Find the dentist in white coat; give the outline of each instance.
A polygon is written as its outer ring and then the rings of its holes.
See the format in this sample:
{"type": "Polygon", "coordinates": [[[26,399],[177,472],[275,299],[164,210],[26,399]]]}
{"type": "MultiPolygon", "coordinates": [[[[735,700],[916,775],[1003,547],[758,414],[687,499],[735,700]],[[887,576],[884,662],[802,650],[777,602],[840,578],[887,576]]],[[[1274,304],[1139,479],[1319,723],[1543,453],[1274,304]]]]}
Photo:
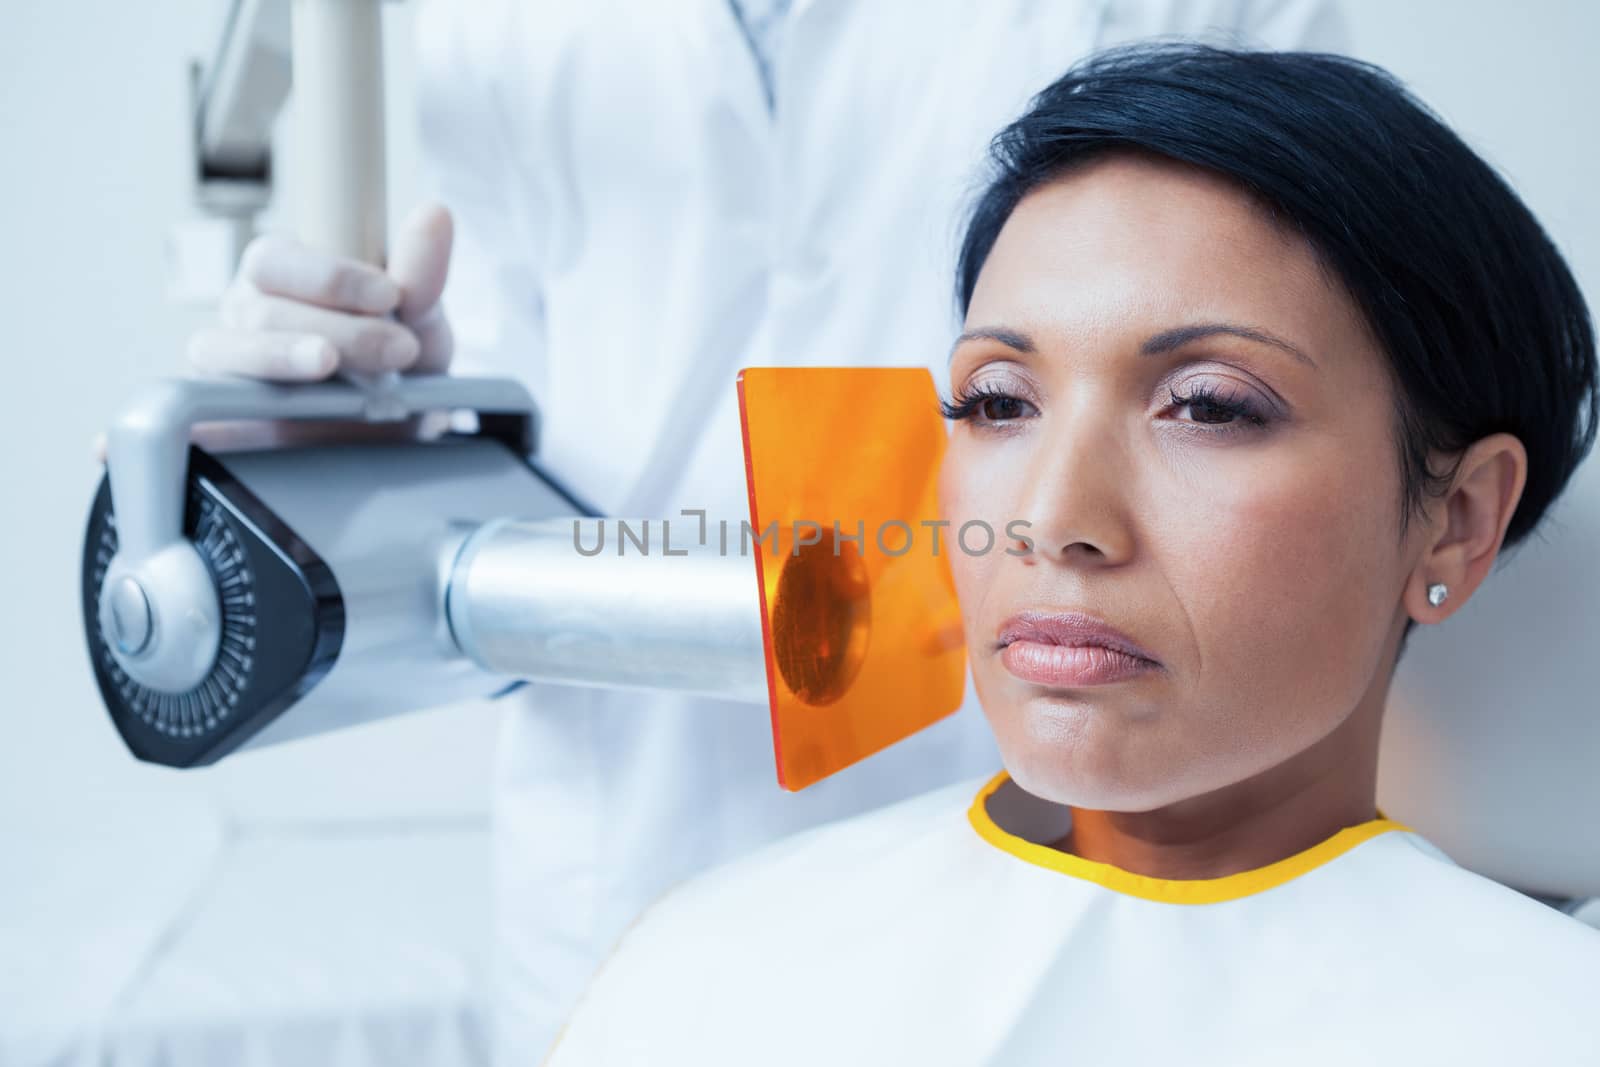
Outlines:
{"type": "MultiPolygon", "coordinates": [[[[1068,65],[1098,47],[1158,33],[1211,34],[1276,48],[1345,51],[1344,26],[1327,0],[695,0],[580,3],[437,0],[416,18],[423,153],[443,206],[421,208],[397,236],[386,271],[322,256],[281,237],[263,237],[248,249],[217,326],[193,337],[189,355],[200,371],[308,381],[344,369],[503,374],[524,380],[543,410],[541,457],[554,473],[607,515],[667,518],[694,507],[735,524],[747,516],[734,376],[742,365],[906,365],[931,367],[941,390],[956,325],[952,299],[955,238],[989,138],[1068,65]]],[[[507,697],[497,772],[495,1046],[500,1063],[537,1063],[614,939],[658,895],[688,875],[774,837],[1001,766],[971,689],[961,713],[797,795],[776,786],[767,714],[755,706],[697,697],[528,685],[507,697]]]]}

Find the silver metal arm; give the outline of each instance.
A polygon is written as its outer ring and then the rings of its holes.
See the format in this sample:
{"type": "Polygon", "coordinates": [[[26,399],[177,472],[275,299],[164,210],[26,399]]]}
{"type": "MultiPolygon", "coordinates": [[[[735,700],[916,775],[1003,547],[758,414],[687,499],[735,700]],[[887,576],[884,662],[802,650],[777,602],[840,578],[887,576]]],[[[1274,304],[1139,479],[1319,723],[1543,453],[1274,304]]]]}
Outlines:
{"type": "Polygon", "coordinates": [[[269,183],[272,129],[291,87],[290,24],[288,0],[232,0],[218,45],[197,80],[194,121],[195,153],[200,174],[269,183]]]}

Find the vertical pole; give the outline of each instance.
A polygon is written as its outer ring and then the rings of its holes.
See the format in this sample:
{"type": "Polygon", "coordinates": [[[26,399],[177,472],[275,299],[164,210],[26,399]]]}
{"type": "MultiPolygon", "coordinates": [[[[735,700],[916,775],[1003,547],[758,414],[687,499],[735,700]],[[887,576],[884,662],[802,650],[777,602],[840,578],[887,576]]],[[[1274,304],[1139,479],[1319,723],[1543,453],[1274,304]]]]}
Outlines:
{"type": "Polygon", "coordinates": [[[385,257],[386,194],[381,0],[292,0],[292,135],[297,138],[297,163],[302,169],[297,227],[301,240],[332,253],[382,265],[385,257]]]}
{"type": "MultiPolygon", "coordinates": [[[[302,176],[298,200],[297,230],[302,241],[331,253],[382,266],[386,261],[386,193],[381,0],[293,0],[291,28],[293,85],[292,118],[302,176]]],[[[392,422],[405,416],[404,404],[396,397],[400,375],[391,371],[372,376],[344,372],[343,377],[364,389],[367,419],[392,422]]]]}

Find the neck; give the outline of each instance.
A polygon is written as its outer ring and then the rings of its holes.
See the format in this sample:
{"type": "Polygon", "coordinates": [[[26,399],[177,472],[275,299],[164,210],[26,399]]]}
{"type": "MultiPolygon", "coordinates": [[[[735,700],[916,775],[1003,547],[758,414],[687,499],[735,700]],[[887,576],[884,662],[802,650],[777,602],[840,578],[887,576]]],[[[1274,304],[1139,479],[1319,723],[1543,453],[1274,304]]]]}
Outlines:
{"type": "Polygon", "coordinates": [[[1393,664],[1393,652],[1377,672],[1375,682],[1352,713],[1326,737],[1267,771],[1223,788],[1150,811],[1122,812],[1072,808],[1072,830],[1053,847],[1080,857],[1151,877],[1180,880],[1217,878],[1262,867],[1308,849],[1345,828],[1374,819],[1379,732],[1393,664]]]}

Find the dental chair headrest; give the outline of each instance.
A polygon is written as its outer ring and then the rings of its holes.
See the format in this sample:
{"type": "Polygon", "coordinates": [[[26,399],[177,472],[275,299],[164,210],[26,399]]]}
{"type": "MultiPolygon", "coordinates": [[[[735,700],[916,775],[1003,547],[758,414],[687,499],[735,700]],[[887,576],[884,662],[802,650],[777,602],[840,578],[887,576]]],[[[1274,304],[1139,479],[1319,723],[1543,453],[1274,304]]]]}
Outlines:
{"type": "Polygon", "coordinates": [[[1568,506],[1546,543],[1529,543],[1527,551],[1505,559],[1461,611],[1437,627],[1417,627],[1397,669],[1385,719],[1379,766],[1378,803],[1386,814],[1413,827],[1463,866],[1529,894],[1566,898],[1600,896],[1600,637],[1595,624],[1600,575],[1590,550],[1600,532],[1600,516],[1568,506]]]}

